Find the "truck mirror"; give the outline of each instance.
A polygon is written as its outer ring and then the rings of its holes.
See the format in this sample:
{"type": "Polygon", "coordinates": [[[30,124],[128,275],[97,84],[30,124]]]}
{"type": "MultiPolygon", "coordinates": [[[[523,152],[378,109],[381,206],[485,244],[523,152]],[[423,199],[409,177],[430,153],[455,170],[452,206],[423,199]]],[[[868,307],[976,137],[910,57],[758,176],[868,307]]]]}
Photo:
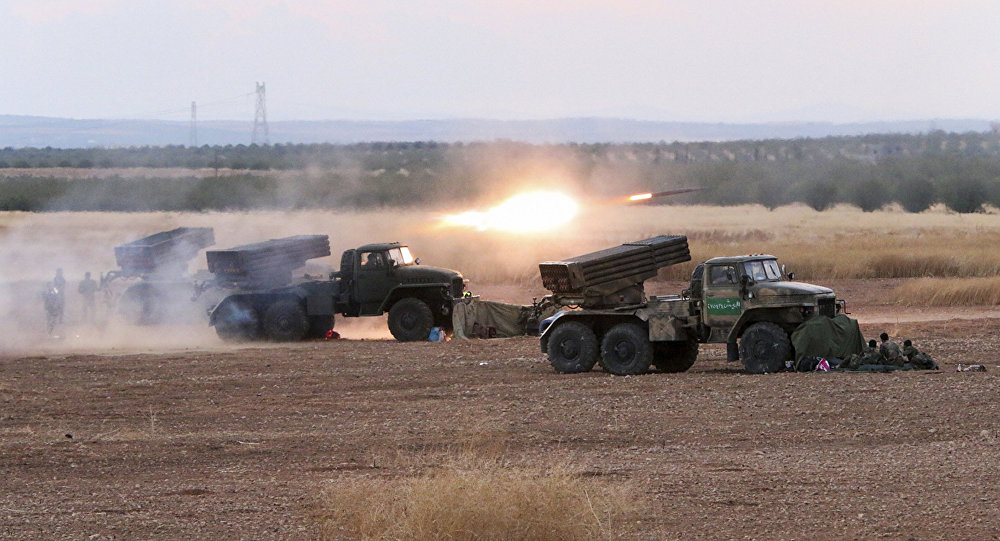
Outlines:
{"type": "Polygon", "coordinates": [[[754,283],[752,279],[749,275],[745,274],[743,274],[740,279],[740,283],[742,287],[748,287],[754,285],[754,283]]]}
{"type": "Polygon", "coordinates": [[[794,272],[791,272],[787,274],[789,280],[794,280],[795,274],[794,272]]]}
{"type": "Polygon", "coordinates": [[[421,264],[421,259],[418,257],[414,259],[414,263],[418,265],[421,264]]]}

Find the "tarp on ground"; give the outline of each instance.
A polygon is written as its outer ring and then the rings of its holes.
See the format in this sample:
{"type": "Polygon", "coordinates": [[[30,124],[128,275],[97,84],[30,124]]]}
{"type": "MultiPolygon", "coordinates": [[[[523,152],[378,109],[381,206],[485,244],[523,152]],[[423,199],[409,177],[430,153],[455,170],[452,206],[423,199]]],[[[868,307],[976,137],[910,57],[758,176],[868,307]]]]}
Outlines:
{"type": "Polygon", "coordinates": [[[819,316],[811,318],[798,327],[791,335],[791,339],[795,352],[796,363],[804,357],[811,356],[829,358],[847,359],[850,355],[862,352],[865,342],[859,327],[857,320],[851,319],[842,313],[832,318],[819,316]]]}
{"type": "MultiPolygon", "coordinates": [[[[526,335],[526,326],[533,310],[532,306],[527,306],[484,300],[477,298],[463,298],[455,303],[453,310],[453,332],[454,338],[498,338],[526,335]]],[[[555,308],[544,310],[539,319],[543,319],[555,313],[555,308]]]]}

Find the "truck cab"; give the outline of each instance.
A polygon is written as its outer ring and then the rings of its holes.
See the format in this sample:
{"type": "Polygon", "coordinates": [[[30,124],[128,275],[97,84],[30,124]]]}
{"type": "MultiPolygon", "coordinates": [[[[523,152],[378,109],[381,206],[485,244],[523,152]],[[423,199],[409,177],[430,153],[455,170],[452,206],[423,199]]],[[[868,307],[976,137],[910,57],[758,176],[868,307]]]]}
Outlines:
{"type": "Polygon", "coordinates": [[[340,270],[333,275],[340,280],[339,310],[345,317],[374,316],[389,312],[402,298],[415,297],[424,302],[432,312],[432,324],[449,327],[453,298],[461,297],[465,284],[464,278],[457,271],[436,267],[421,265],[419,259],[413,257],[407,245],[396,242],[369,244],[345,251],[342,256],[340,270]]]}
{"type": "Polygon", "coordinates": [[[725,329],[726,333],[740,322],[759,318],[746,318],[747,313],[757,310],[779,309],[784,314],[779,318],[781,322],[796,325],[816,314],[832,317],[836,314],[836,300],[833,291],[829,288],[791,280],[784,272],[775,256],[762,254],[749,256],[712,258],[704,263],[700,292],[703,299],[703,322],[713,328],[725,329]]]}
{"type": "MultiPolygon", "coordinates": [[[[704,263],[700,281],[694,281],[690,295],[693,299],[700,295],[702,333],[708,342],[727,342],[727,358],[731,361],[743,359],[745,364],[763,356],[758,352],[751,352],[753,342],[766,343],[770,340],[785,344],[781,334],[788,335],[800,324],[816,315],[834,317],[838,311],[834,292],[829,288],[796,281],[786,274],[775,256],[763,254],[745,256],[712,258],[704,263]],[[768,334],[767,339],[758,340],[756,336],[761,333],[768,334]],[[751,336],[743,340],[749,330],[751,336]],[[700,291],[692,291],[700,285],[700,291]]],[[[748,367],[753,371],[777,371],[776,361],[766,361],[762,367],[748,367]]]]}

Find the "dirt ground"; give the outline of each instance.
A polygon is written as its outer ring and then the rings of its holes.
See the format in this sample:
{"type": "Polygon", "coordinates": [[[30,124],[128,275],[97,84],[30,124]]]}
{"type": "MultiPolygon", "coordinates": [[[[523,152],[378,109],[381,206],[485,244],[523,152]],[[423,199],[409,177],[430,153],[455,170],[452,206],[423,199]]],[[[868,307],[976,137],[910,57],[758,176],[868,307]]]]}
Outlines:
{"type": "MultiPolygon", "coordinates": [[[[879,304],[880,293],[893,285],[892,281],[831,283],[861,322],[866,339],[884,330],[931,353],[943,367],[939,372],[781,374],[752,376],[725,361],[724,346],[702,346],[697,364],[687,373],[616,377],[598,371],[577,375],[554,374],[533,338],[400,344],[386,339],[351,339],[352,325],[337,325],[348,339],[284,345],[166,347],[68,351],[39,342],[36,348],[0,356],[0,537],[14,539],[309,539],[318,536],[312,517],[322,490],[341,479],[363,476],[389,478],[416,475],[458,452],[497,454],[523,465],[571,464],[587,478],[632,482],[648,505],[636,522],[622,525],[622,537],[630,539],[942,539],[995,539],[1000,537],[1000,448],[996,406],[1000,401],[1000,313],[994,307],[921,311],[879,304]],[[957,363],[985,364],[988,372],[955,372],[957,363]]],[[[510,300],[530,298],[534,293],[513,288],[486,288],[483,297],[510,300]]]]}

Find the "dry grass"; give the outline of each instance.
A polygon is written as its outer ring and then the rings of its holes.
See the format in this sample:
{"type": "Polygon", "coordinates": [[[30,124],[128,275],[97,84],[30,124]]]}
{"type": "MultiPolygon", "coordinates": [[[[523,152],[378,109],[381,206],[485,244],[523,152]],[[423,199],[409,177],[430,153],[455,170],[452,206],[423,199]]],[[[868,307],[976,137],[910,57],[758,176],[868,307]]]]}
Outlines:
{"type": "Polygon", "coordinates": [[[1000,278],[996,277],[978,278],[954,279],[926,278],[909,281],[899,286],[894,293],[895,303],[907,306],[947,306],[951,307],[962,306],[1000,305],[1000,278]]]}
{"type": "Polygon", "coordinates": [[[627,484],[610,485],[582,478],[563,466],[545,469],[517,466],[496,458],[485,459],[461,456],[421,476],[407,479],[386,479],[362,478],[337,480],[333,486],[324,492],[317,517],[324,539],[403,540],[567,540],[612,539],[622,534],[623,519],[637,512],[639,507],[627,484]]]}
{"type": "MultiPolygon", "coordinates": [[[[766,252],[775,255],[801,278],[814,281],[849,278],[987,277],[1000,275],[1000,252],[988,248],[1000,244],[1000,214],[955,215],[939,207],[920,214],[908,214],[891,208],[867,214],[847,205],[820,213],[799,204],[769,211],[759,206],[721,207],[691,206],[591,206],[570,223],[554,230],[525,233],[482,231],[440,226],[439,212],[416,209],[393,209],[359,212],[310,211],[234,213],[0,213],[0,240],[10,255],[0,267],[2,281],[38,279],[61,265],[77,276],[83,270],[99,271],[115,268],[112,247],[147,234],[179,226],[214,226],[217,249],[284,235],[329,233],[334,256],[318,262],[337,268],[341,251],[367,242],[393,240],[407,242],[425,263],[459,269],[469,278],[474,290],[477,284],[507,284],[540,288],[538,262],[561,259],[660,234],[686,234],[689,238],[694,262],[664,270],[661,278],[682,279],[689,277],[695,262],[716,256],[766,252]]],[[[528,222],[545,209],[534,209],[522,218],[528,222]]],[[[191,270],[205,267],[203,256],[191,263],[191,270]]],[[[462,209],[444,207],[441,212],[454,212],[462,209]]]]}

